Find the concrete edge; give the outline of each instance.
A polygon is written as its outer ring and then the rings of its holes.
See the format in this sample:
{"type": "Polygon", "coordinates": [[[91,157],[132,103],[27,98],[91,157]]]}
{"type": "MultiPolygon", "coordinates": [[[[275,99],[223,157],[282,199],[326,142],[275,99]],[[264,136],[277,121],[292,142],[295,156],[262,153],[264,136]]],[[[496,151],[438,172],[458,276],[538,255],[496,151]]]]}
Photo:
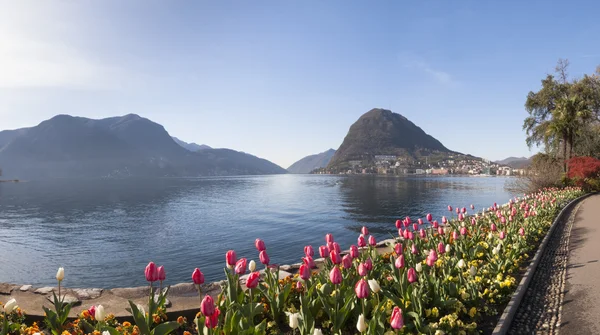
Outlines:
{"type": "Polygon", "coordinates": [[[548,243],[550,238],[559,222],[562,220],[564,215],[578,203],[584,200],[588,197],[597,193],[588,193],[573,200],[566,205],[559,213],[554,220],[548,232],[540,245],[519,284],[507,306],[506,306],[491,335],[503,335],[507,334],[522,300],[526,293],[534,274],[548,243]]]}

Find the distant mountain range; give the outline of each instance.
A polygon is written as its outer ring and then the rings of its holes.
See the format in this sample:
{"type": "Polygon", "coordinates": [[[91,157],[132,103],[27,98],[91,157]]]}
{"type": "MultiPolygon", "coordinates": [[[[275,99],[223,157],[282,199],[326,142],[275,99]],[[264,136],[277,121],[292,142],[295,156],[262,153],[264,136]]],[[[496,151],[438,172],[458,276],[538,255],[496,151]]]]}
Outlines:
{"type": "Polygon", "coordinates": [[[340,147],[335,153],[329,164],[327,169],[336,170],[343,169],[348,166],[348,162],[353,160],[372,161],[376,155],[389,155],[416,160],[426,156],[447,156],[460,153],[454,152],[445,147],[441,142],[429,135],[405,117],[389,110],[375,108],[364,114],[350,127],[349,131],[340,147]]]}
{"type": "Polygon", "coordinates": [[[295,174],[307,174],[316,169],[326,167],[334,155],[336,151],[332,149],[327,150],[327,151],[317,154],[304,157],[287,168],[288,171],[295,174]]]}
{"type": "Polygon", "coordinates": [[[188,143],[181,140],[176,137],[172,137],[173,140],[178,144],[189,151],[194,152],[198,152],[196,151],[207,149],[212,149],[211,147],[203,144],[199,145],[195,143],[188,143]]]}
{"type": "Polygon", "coordinates": [[[521,169],[526,167],[530,165],[531,163],[531,158],[533,157],[528,158],[524,157],[509,157],[507,158],[499,161],[495,161],[495,163],[508,166],[517,169],[521,169]]]}
{"type": "Polygon", "coordinates": [[[33,127],[0,132],[0,163],[4,176],[25,179],[52,177],[114,177],[137,176],[197,176],[220,175],[269,174],[288,173],[285,169],[264,159],[229,149],[217,149],[189,144],[185,148],[176,142],[161,125],[134,114],[97,120],[66,115],[58,115],[33,127]]]}

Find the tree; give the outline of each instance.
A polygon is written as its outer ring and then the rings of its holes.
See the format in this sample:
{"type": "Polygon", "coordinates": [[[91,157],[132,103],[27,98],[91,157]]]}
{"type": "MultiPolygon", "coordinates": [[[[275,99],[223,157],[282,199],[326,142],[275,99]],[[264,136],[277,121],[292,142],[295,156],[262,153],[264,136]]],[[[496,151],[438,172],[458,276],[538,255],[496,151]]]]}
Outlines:
{"type": "Polygon", "coordinates": [[[530,115],[524,120],[523,128],[527,134],[526,142],[530,146],[543,144],[546,152],[556,157],[561,157],[563,164],[563,172],[567,172],[568,168],[567,162],[573,151],[573,143],[577,140],[586,124],[593,116],[597,117],[600,105],[600,82],[597,75],[587,76],[579,80],[568,81],[568,60],[560,59],[555,69],[557,77],[549,74],[542,81],[542,88],[537,92],[529,92],[525,105],[527,111],[530,115]]]}

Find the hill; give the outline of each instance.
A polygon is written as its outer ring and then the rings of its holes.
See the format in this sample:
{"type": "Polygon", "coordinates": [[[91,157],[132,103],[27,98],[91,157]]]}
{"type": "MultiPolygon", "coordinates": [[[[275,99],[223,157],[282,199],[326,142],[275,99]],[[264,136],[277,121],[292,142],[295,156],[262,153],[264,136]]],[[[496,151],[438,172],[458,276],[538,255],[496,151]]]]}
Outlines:
{"type": "Polygon", "coordinates": [[[327,150],[327,151],[317,154],[304,157],[287,168],[288,171],[295,174],[307,174],[316,169],[326,167],[329,163],[336,151],[332,149],[327,150]]]}
{"type": "Polygon", "coordinates": [[[530,158],[522,157],[508,157],[508,158],[498,161],[494,162],[499,164],[508,166],[512,168],[519,169],[525,168],[531,164],[531,156],[530,158]]]}
{"type": "Polygon", "coordinates": [[[448,149],[439,141],[425,132],[405,117],[389,110],[375,108],[364,114],[350,127],[349,131],[340,147],[336,152],[327,168],[334,170],[348,166],[348,162],[353,160],[368,161],[373,161],[376,155],[392,155],[403,159],[416,160],[426,156],[443,156],[457,153],[448,149]]]}
{"type": "Polygon", "coordinates": [[[175,142],[181,146],[189,151],[196,152],[200,150],[208,149],[212,149],[211,147],[203,144],[199,145],[195,143],[188,143],[179,139],[176,137],[172,137],[175,142]]]}
{"type": "Polygon", "coordinates": [[[268,161],[254,156],[228,149],[207,149],[196,152],[191,152],[178,145],[161,125],[134,114],[97,120],[60,114],[33,127],[0,132],[0,165],[5,176],[24,179],[32,179],[52,177],[113,177],[136,176],[195,176],[288,173],[284,169],[268,161]]]}

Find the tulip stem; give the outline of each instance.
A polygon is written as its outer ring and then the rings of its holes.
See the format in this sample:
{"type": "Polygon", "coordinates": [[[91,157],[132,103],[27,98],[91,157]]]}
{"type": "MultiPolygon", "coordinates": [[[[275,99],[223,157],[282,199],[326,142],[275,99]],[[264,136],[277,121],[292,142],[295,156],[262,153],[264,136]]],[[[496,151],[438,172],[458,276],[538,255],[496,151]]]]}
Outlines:
{"type": "Polygon", "coordinates": [[[250,304],[250,317],[249,315],[250,321],[249,319],[251,327],[255,326],[254,325],[254,316],[253,318],[254,310],[253,293],[253,292],[252,288],[249,288],[250,304]]]}

